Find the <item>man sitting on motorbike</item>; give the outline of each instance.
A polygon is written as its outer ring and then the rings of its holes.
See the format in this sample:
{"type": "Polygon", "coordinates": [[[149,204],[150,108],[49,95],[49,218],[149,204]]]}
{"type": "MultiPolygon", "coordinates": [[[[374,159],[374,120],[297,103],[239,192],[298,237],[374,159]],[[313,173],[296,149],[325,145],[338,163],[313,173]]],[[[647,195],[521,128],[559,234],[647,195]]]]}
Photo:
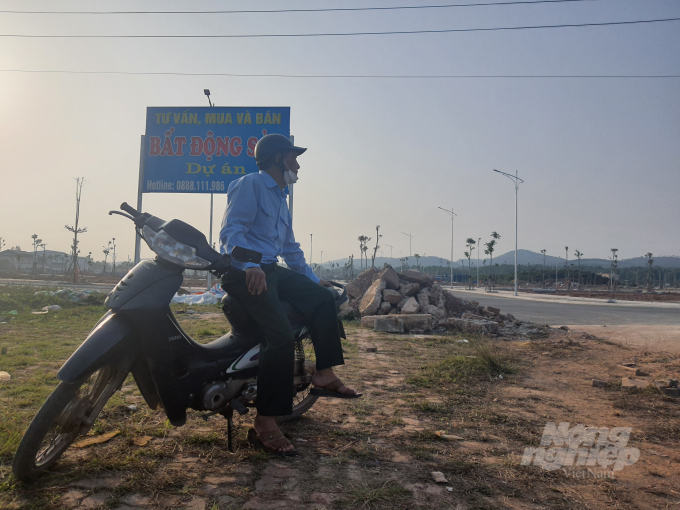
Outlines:
{"type": "Polygon", "coordinates": [[[278,299],[284,299],[290,303],[308,319],[309,330],[316,354],[316,371],[313,375],[312,386],[325,390],[318,393],[341,398],[355,398],[359,396],[355,390],[344,385],[334,373],[332,367],[344,364],[334,296],[327,288],[330,284],[318,278],[307,264],[299,244],[295,240],[291,224],[291,217],[283,189],[289,184],[297,181],[299,166],[296,158],[307,149],[294,146],[286,136],[272,133],[261,138],[255,148],[254,155],[260,173],[248,174],[230,184],[228,191],[228,202],[220,233],[220,248],[223,253],[230,253],[234,245],[262,252],[261,264],[232,262],[234,266],[246,272],[235,271],[222,276],[222,287],[226,292],[240,300],[263,331],[266,339],[261,346],[258,373],[257,415],[254,422],[254,433],[249,433],[249,440],[268,451],[283,454],[294,454],[294,446],[280,433],[274,417],[291,414],[294,395],[294,332],[278,299]],[[277,265],[278,257],[283,258],[289,268],[277,265]]]}

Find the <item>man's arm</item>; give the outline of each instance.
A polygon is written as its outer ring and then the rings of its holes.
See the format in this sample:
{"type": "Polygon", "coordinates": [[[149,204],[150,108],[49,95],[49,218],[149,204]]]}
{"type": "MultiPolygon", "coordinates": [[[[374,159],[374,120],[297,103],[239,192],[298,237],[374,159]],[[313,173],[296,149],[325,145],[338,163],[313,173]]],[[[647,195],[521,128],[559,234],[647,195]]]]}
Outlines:
{"type": "MultiPolygon", "coordinates": [[[[257,197],[255,193],[253,179],[239,179],[227,190],[228,201],[219,236],[220,240],[220,252],[230,254],[235,246],[252,249],[245,235],[250,229],[255,219],[257,212],[257,197]]],[[[264,273],[258,264],[252,263],[244,263],[243,266],[246,273],[246,283],[251,294],[259,294],[266,289],[266,282],[264,273]]]]}

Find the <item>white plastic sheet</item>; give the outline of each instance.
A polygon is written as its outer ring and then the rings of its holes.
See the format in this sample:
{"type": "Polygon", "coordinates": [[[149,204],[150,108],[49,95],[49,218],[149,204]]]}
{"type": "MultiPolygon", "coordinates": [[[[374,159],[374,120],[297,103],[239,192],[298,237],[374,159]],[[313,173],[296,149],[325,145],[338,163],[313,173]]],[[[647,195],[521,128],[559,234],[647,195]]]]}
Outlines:
{"type": "Polygon", "coordinates": [[[211,305],[218,304],[226,293],[221,289],[219,284],[217,284],[208,291],[199,293],[180,295],[176,294],[173,298],[171,302],[176,303],[196,305],[211,305]]]}

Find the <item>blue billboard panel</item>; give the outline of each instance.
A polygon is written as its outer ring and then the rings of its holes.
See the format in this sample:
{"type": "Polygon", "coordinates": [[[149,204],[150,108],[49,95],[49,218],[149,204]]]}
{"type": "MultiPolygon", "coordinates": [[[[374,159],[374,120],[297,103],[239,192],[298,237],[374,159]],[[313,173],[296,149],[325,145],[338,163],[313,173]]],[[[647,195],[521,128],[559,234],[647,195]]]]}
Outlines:
{"type": "Polygon", "coordinates": [[[290,137],[290,107],[212,107],[172,108],[148,107],[143,159],[143,193],[226,193],[230,182],[246,174],[258,171],[254,158],[254,149],[257,141],[265,135],[275,133],[290,137]]]}

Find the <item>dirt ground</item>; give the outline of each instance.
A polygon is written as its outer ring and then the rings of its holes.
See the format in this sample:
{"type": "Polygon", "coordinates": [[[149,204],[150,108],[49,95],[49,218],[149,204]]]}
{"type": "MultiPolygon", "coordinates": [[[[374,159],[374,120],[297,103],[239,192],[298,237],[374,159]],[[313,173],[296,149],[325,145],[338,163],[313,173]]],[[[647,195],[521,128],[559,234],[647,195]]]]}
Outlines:
{"type": "MultiPolygon", "coordinates": [[[[214,417],[205,422],[192,412],[185,427],[171,428],[160,412],[148,410],[130,382],[123,387],[121,404],[105,412],[97,434],[116,429],[122,432],[107,443],[70,451],[51,472],[29,486],[15,482],[0,493],[0,508],[88,508],[293,509],[372,508],[407,509],[629,509],[674,508],[680,506],[680,403],[653,388],[622,390],[620,380],[631,373],[619,364],[633,361],[650,376],[638,379],[649,381],[680,376],[680,356],[662,351],[625,347],[606,340],[575,330],[555,330],[547,340],[507,342],[458,337],[382,334],[349,325],[345,366],[338,370],[340,376],[365,394],[357,401],[320,399],[302,419],[281,425],[301,455],[280,459],[254,450],[244,441],[251,415],[236,419],[236,453],[226,451],[226,420],[214,417]],[[640,450],[638,461],[619,470],[601,467],[547,470],[535,465],[521,466],[525,448],[538,447],[547,422],[604,428],[631,427],[627,447],[640,450]],[[481,359],[493,361],[490,372],[464,377],[465,362],[476,363],[481,359]],[[462,372],[440,372],[447,359],[457,362],[462,372]],[[431,477],[433,471],[441,471],[448,481],[437,485],[431,477]],[[594,377],[609,383],[604,389],[591,386],[594,377]],[[450,441],[436,436],[437,430],[454,437],[450,441]],[[366,352],[367,347],[377,347],[377,352],[366,352]],[[130,403],[139,408],[129,413],[130,403]]],[[[0,472],[0,485],[10,475],[6,468],[0,472]]]]}

